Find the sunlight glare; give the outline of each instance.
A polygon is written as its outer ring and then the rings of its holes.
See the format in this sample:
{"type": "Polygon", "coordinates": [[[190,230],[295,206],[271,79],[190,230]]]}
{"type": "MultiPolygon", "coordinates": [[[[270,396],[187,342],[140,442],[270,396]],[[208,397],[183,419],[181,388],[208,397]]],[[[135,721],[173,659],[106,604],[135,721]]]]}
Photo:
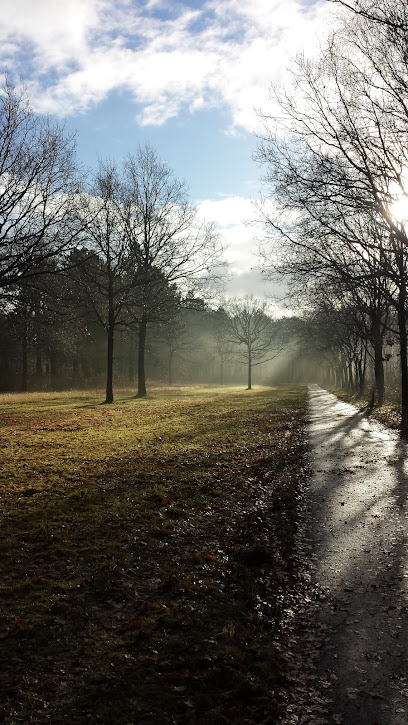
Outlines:
{"type": "Polygon", "coordinates": [[[391,204],[389,207],[390,212],[395,219],[399,222],[406,222],[408,219],[408,197],[402,194],[401,197],[391,204]]]}

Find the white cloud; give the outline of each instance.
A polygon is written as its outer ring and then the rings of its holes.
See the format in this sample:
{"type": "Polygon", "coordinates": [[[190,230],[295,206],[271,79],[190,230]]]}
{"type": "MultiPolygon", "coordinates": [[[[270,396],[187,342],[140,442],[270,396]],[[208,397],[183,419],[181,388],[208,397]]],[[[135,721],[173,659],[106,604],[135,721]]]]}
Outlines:
{"type": "Polygon", "coordinates": [[[225,292],[225,297],[243,297],[247,295],[252,295],[258,299],[267,299],[270,303],[271,312],[277,316],[286,316],[294,313],[287,307],[285,302],[286,290],[283,284],[266,280],[260,269],[256,268],[252,268],[239,274],[232,274],[227,284],[225,292]]]}
{"type": "Polygon", "coordinates": [[[299,0],[212,0],[193,10],[185,6],[149,0],[146,5],[130,0],[65,0],[62,6],[61,0],[2,0],[0,7],[0,63],[7,64],[21,74],[28,86],[36,109],[65,115],[83,111],[102,100],[113,90],[128,91],[139,105],[138,123],[160,125],[186,108],[192,113],[201,108],[228,107],[232,115],[232,126],[252,130],[256,121],[254,110],[267,103],[269,83],[280,81],[291,56],[301,49],[312,51],[316,44],[315,31],[321,31],[327,20],[329,3],[321,0],[306,6],[299,0]]]}
{"type": "Polygon", "coordinates": [[[256,228],[247,223],[256,219],[254,207],[250,199],[241,197],[232,197],[219,200],[203,200],[198,206],[199,214],[208,222],[213,222],[226,248],[225,258],[227,262],[229,278],[227,282],[226,291],[226,296],[233,296],[243,294],[254,294],[262,297],[264,293],[260,289],[262,282],[261,276],[257,266],[259,262],[258,249],[258,243],[256,239],[256,228]]]}
{"type": "Polygon", "coordinates": [[[287,289],[284,283],[276,280],[268,280],[261,270],[261,260],[259,254],[260,240],[263,236],[263,229],[259,222],[259,212],[251,199],[243,197],[234,196],[218,200],[209,199],[201,201],[198,205],[199,214],[205,220],[214,224],[226,248],[225,258],[229,277],[226,284],[225,297],[243,296],[251,294],[258,298],[266,298],[272,301],[274,313],[280,315],[294,314],[285,307],[285,298],[287,294],[287,289]]]}
{"type": "Polygon", "coordinates": [[[199,211],[204,217],[223,227],[232,226],[248,221],[255,220],[254,206],[251,199],[236,196],[218,200],[204,200],[199,203],[199,211]]]}
{"type": "Polygon", "coordinates": [[[231,197],[220,200],[203,200],[198,206],[199,214],[208,222],[213,222],[227,248],[226,258],[232,273],[241,274],[256,266],[258,262],[258,244],[256,238],[256,230],[254,226],[250,226],[249,222],[255,222],[256,217],[254,207],[251,200],[243,197],[231,197]]]}
{"type": "Polygon", "coordinates": [[[16,51],[27,53],[27,42],[31,44],[32,60],[40,70],[46,68],[61,69],[73,61],[79,61],[82,55],[88,51],[89,34],[99,28],[105,5],[104,0],[69,0],[63,4],[54,0],[5,0],[0,5],[0,42],[14,42],[16,51]]]}

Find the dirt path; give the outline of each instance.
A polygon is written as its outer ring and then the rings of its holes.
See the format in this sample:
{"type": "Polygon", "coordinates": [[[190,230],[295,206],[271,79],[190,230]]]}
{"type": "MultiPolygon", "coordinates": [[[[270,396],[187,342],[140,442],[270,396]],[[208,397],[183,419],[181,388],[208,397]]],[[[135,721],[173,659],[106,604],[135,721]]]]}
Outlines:
{"type": "Polygon", "coordinates": [[[304,681],[289,708],[287,722],[308,724],[379,725],[408,725],[408,558],[407,541],[408,449],[398,436],[366,417],[363,413],[316,386],[310,388],[310,443],[314,474],[309,495],[310,536],[314,569],[311,574],[318,600],[305,609],[304,632],[298,641],[299,667],[304,681]]]}

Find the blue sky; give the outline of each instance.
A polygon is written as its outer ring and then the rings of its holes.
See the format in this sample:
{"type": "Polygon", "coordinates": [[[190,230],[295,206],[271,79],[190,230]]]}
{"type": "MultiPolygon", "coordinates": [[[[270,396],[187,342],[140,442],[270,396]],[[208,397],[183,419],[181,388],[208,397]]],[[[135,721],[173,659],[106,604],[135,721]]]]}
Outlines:
{"type": "Polygon", "coordinates": [[[259,172],[252,159],[257,143],[255,136],[244,129],[237,135],[226,135],[225,129],[230,120],[228,112],[222,109],[206,110],[169,119],[164,125],[148,126],[139,126],[135,120],[135,106],[132,99],[122,93],[113,92],[95,108],[67,119],[70,128],[77,130],[79,154],[87,165],[94,166],[98,157],[108,155],[114,158],[121,158],[138,145],[148,142],[159,151],[160,156],[173,168],[177,176],[184,178],[190,187],[191,197],[195,203],[208,198],[219,199],[232,195],[245,196],[256,195],[259,188],[259,172]]]}
{"type": "Polygon", "coordinates": [[[119,159],[148,141],[190,187],[191,197],[207,220],[216,223],[228,247],[227,255],[231,273],[227,294],[265,294],[269,290],[260,288],[260,278],[254,269],[258,247],[253,227],[244,226],[243,221],[254,215],[251,202],[259,193],[261,172],[253,161],[258,123],[255,108],[268,109],[270,83],[284,83],[291,57],[300,51],[313,56],[318,50],[318,40],[327,29],[334,6],[326,0],[185,0],[176,3],[172,0],[2,0],[0,4],[0,71],[7,68],[17,82],[24,81],[34,110],[54,114],[65,120],[69,129],[77,130],[79,156],[86,166],[95,166],[98,157],[119,159]]]}

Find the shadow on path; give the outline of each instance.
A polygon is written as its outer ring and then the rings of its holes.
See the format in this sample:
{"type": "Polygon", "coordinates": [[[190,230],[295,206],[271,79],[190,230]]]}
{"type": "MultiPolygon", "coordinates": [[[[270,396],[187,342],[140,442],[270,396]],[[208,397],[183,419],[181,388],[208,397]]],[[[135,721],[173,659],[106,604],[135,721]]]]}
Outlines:
{"type": "Polygon", "coordinates": [[[306,664],[314,659],[313,681],[314,685],[313,697],[319,701],[321,707],[307,712],[301,701],[291,711],[286,722],[313,725],[330,725],[337,722],[346,725],[408,725],[408,613],[407,524],[407,463],[408,447],[397,435],[317,386],[311,386],[309,394],[311,458],[314,472],[309,494],[310,532],[314,583],[320,593],[320,602],[310,609],[308,626],[318,634],[314,654],[309,653],[310,639],[305,635],[299,643],[300,657],[306,664]]]}

